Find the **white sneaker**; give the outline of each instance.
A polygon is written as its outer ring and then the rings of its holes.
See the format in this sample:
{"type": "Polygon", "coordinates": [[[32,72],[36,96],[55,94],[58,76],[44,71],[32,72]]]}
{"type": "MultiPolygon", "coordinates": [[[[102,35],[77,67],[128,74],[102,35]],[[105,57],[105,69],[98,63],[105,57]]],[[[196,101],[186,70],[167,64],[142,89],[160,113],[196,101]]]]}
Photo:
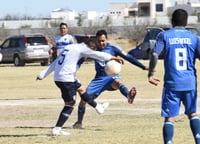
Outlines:
{"type": "Polygon", "coordinates": [[[109,102],[106,102],[102,104],[97,104],[97,106],[95,108],[98,114],[100,114],[104,113],[105,109],[109,106],[109,102]]]}
{"type": "Polygon", "coordinates": [[[54,127],[52,131],[52,134],[55,136],[66,136],[71,134],[68,132],[63,131],[61,128],[62,127],[54,127]]]}
{"type": "Polygon", "coordinates": [[[102,104],[104,108],[105,109],[109,107],[109,102],[105,102],[102,104]]]}

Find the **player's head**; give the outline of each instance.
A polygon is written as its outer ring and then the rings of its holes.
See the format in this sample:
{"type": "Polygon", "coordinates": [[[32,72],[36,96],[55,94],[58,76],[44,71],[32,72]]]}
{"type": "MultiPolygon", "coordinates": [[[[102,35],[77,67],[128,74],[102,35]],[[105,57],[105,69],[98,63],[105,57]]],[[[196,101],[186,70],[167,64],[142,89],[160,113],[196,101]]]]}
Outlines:
{"type": "Polygon", "coordinates": [[[108,38],[107,33],[105,30],[99,30],[98,32],[97,30],[96,37],[97,45],[99,49],[104,49],[102,48],[106,47],[108,39],[107,41],[108,38]]]}
{"type": "Polygon", "coordinates": [[[65,23],[60,23],[60,27],[59,25],[60,30],[60,34],[63,35],[67,34],[68,32],[68,25],[65,23]]]}
{"type": "Polygon", "coordinates": [[[85,41],[84,42],[87,46],[93,50],[96,50],[96,42],[92,39],[90,38],[85,41]]]}
{"type": "Polygon", "coordinates": [[[185,10],[181,9],[177,9],[173,12],[172,17],[172,25],[173,27],[178,26],[186,26],[187,24],[188,14],[185,10]]]}

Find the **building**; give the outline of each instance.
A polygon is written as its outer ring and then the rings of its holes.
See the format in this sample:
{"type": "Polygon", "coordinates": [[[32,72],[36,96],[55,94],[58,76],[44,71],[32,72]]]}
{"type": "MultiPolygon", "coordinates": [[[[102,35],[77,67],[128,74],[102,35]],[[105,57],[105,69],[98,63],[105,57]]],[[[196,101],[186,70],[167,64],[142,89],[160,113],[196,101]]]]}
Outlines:
{"type": "Polygon", "coordinates": [[[121,16],[124,17],[136,17],[134,16],[143,17],[149,17],[154,18],[158,16],[166,16],[167,14],[167,8],[173,5],[172,4],[169,0],[138,0],[137,2],[129,3],[110,3],[109,8],[109,13],[113,18],[121,16]]]}
{"type": "Polygon", "coordinates": [[[110,3],[109,6],[109,15],[116,18],[117,17],[122,17],[137,16],[138,9],[137,7],[137,3],[135,2],[131,3],[119,2],[117,3],[110,3]]]}
{"type": "Polygon", "coordinates": [[[72,10],[68,9],[59,8],[55,9],[50,13],[52,14],[50,14],[52,19],[61,19],[74,20],[76,15],[76,12],[72,10]]]}

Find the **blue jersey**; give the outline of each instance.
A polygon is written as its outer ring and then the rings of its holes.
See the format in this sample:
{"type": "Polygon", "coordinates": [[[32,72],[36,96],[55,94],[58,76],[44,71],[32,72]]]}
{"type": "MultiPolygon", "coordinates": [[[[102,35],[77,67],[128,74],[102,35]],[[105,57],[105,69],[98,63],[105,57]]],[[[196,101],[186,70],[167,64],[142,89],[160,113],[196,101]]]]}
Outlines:
{"type": "MultiPolygon", "coordinates": [[[[108,53],[114,56],[119,56],[123,58],[129,62],[143,69],[145,69],[145,66],[137,60],[137,59],[130,55],[122,51],[120,48],[110,44],[111,43],[107,43],[106,47],[102,49],[98,49],[97,47],[97,51],[100,51],[108,53]]],[[[105,66],[107,62],[108,61],[103,61],[95,60],[95,64],[96,76],[94,77],[105,76],[106,74],[104,70],[105,66]]]]}
{"type": "Polygon", "coordinates": [[[175,91],[181,91],[194,90],[196,87],[196,71],[194,66],[195,64],[195,59],[196,55],[199,59],[200,57],[200,41],[198,37],[189,31],[182,27],[174,27],[167,31],[163,32],[158,35],[157,39],[153,52],[155,52],[159,55],[162,52],[164,52],[164,66],[165,70],[164,81],[164,87],[175,91]]]}

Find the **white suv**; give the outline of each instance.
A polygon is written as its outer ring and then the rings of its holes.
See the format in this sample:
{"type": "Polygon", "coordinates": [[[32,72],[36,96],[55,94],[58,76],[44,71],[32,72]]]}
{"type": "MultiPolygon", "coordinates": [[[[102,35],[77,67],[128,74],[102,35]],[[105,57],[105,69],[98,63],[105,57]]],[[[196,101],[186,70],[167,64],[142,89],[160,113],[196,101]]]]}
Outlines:
{"type": "Polygon", "coordinates": [[[48,44],[48,42],[45,36],[41,34],[33,34],[27,35],[28,34],[25,35],[13,36],[6,38],[0,47],[0,52],[3,55],[1,63],[14,63],[15,66],[24,66],[26,62],[27,63],[32,63],[39,62],[41,65],[42,66],[48,65],[50,56],[48,52],[50,48],[50,47],[48,44]]]}

